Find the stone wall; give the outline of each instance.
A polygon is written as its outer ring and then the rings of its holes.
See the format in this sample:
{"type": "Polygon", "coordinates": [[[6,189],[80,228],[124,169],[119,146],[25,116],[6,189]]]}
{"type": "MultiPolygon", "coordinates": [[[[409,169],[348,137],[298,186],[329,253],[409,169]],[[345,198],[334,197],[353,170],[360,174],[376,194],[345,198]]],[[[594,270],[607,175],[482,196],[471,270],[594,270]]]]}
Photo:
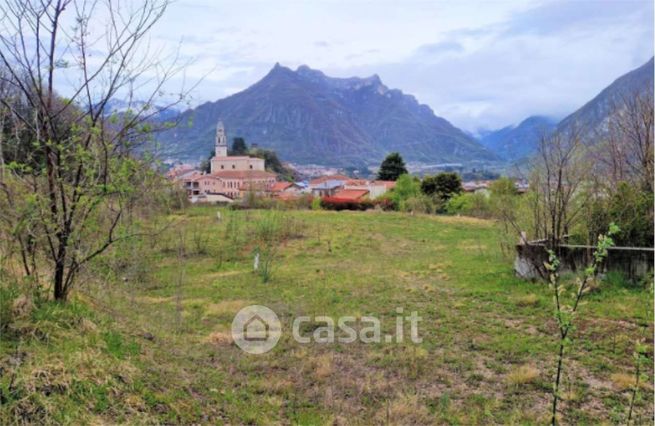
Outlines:
{"type": "MultiPolygon", "coordinates": [[[[655,250],[651,248],[613,247],[608,250],[608,256],[601,266],[601,272],[614,271],[620,271],[628,278],[632,280],[639,280],[653,269],[655,250]]],[[[517,275],[526,279],[547,278],[548,274],[543,263],[548,261],[548,255],[544,243],[529,243],[516,245],[517,256],[514,263],[514,268],[517,275]]],[[[560,260],[560,272],[582,272],[591,262],[595,247],[579,245],[561,245],[555,251],[560,260]]]]}

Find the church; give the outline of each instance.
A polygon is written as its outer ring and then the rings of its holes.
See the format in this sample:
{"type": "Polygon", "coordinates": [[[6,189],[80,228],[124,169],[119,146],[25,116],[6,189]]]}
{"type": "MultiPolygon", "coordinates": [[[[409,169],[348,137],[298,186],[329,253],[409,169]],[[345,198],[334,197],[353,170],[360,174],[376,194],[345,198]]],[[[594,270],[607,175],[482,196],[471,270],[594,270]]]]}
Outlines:
{"type": "Polygon", "coordinates": [[[275,184],[277,175],[266,171],[264,159],[247,156],[232,156],[228,155],[227,137],[223,123],[219,121],[217,125],[215,141],[215,155],[210,161],[210,174],[197,173],[184,180],[184,186],[187,190],[189,196],[204,197],[208,200],[219,197],[221,201],[224,196],[229,200],[233,200],[243,198],[247,192],[265,193],[275,184]]]}
{"type": "Polygon", "coordinates": [[[227,139],[223,123],[220,120],[217,125],[215,141],[215,154],[211,161],[211,174],[215,175],[221,172],[233,170],[238,171],[265,171],[265,163],[264,159],[257,158],[246,156],[228,156],[228,152],[227,139]]]}

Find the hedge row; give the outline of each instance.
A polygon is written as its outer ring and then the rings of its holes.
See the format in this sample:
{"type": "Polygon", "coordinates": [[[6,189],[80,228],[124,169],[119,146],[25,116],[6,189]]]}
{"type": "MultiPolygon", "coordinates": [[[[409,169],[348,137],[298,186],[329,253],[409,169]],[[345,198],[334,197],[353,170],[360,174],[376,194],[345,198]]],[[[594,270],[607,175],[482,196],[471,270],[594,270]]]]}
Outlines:
{"type": "Polygon", "coordinates": [[[367,199],[361,200],[356,200],[346,199],[335,197],[322,197],[321,200],[321,208],[328,210],[334,210],[338,211],[345,210],[355,210],[362,211],[370,209],[375,207],[375,203],[372,201],[367,199]]]}

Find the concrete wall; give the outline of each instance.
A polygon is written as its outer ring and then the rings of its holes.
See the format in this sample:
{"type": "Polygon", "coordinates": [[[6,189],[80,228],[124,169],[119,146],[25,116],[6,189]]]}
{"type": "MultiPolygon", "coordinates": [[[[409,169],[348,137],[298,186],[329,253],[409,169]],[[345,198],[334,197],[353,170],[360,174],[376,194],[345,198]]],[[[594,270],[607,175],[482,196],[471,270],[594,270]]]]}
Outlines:
{"type": "MultiPolygon", "coordinates": [[[[614,271],[619,271],[632,280],[638,280],[653,270],[653,266],[655,251],[651,248],[613,247],[608,250],[608,255],[601,266],[601,272],[614,271]]],[[[518,276],[526,279],[547,278],[548,274],[543,264],[548,261],[548,254],[543,243],[531,244],[520,244],[516,245],[517,256],[514,263],[514,269],[518,276]]],[[[555,250],[560,260],[560,272],[570,271],[575,272],[582,272],[591,263],[594,247],[590,246],[570,245],[562,245],[555,250]]]]}

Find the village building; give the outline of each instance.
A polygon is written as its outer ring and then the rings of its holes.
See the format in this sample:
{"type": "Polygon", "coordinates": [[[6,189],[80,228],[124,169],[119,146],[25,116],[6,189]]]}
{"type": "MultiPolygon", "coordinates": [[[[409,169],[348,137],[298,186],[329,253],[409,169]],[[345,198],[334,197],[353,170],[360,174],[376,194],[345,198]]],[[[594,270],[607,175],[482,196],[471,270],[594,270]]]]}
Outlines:
{"type": "Polygon", "coordinates": [[[361,190],[365,192],[367,198],[374,199],[384,194],[395,187],[395,182],[391,181],[370,180],[362,179],[354,179],[347,176],[338,175],[329,175],[316,178],[310,181],[308,187],[309,192],[314,196],[319,197],[336,197],[339,192],[349,197],[363,198],[361,190]],[[360,191],[358,192],[342,192],[347,190],[360,191]]]}
{"type": "Polygon", "coordinates": [[[323,176],[310,180],[308,186],[308,190],[313,196],[318,197],[332,196],[336,192],[344,187],[345,183],[351,179],[350,177],[336,174],[334,175],[329,175],[323,176]]]}
{"type": "Polygon", "coordinates": [[[217,125],[215,141],[215,156],[210,160],[211,172],[212,175],[217,175],[222,172],[227,171],[265,171],[265,160],[263,159],[246,156],[228,156],[228,152],[227,139],[223,123],[220,120],[217,125]]]}
{"type": "Polygon", "coordinates": [[[199,173],[192,164],[179,164],[174,166],[166,173],[166,177],[173,180],[176,180],[193,173],[199,173]]]}
{"type": "Polygon", "coordinates": [[[290,201],[299,199],[303,194],[305,194],[303,186],[297,183],[293,182],[288,182],[277,182],[269,189],[270,196],[278,200],[283,201],[290,201]]]}
{"type": "Polygon", "coordinates": [[[341,180],[326,180],[318,184],[310,184],[310,188],[312,196],[321,197],[329,197],[334,195],[338,191],[344,188],[345,181],[341,180]]]}
{"type": "Polygon", "coordinates": [[[348,181],[344,185],[344,190],[364,190],[368,192],[368,198],[374,199],[379,197],[384,194],[391,189],[395,187],[395,181],[383,181],[377,180],[373,181],[369,181],[361,179],[353,179],[348,181]]]}
{"type": "Polygon", "coordinates": [[[365,189],[343,189],[336,192],[332,197],[341,201],[361,201],[364,199],[369,198],[369,191],[365,189]]]}
{"type": "Polygon", "coordinates": [[[470,181],[462,183],[462,188],[464,192],[483,194],[483,195],[488,196],[490,195],[489,186],[491,181],[485,180],[483,181],[470,181]]]}
{"type": "Polygon", "coordinates": [[[318,177],[313,179],[309,181],[309,185],[310,189],[320,185],[328,181],[338,181],[344,184],[353,179],[344,175],[335,174],[333,175],[327,175],[318,177]]]}
{"type": "Polygon", "coordinates": [[[276,182],[277,174],[265,171],[265,160],[247,156],[228,156],[227,139],[223,123],[219,121],[217,125],[215,143],[215,155],[210,161],[210,174],[202,173],[195,171],[186,171],[182,175],[174,177],[175,181],[180,181],[187,192],[192,201],[203,202],[219,201],[230,202],[244,197],[246,193],[254,192],[260,195],[270,191],[276,182]]]}
{"type": "Polygon", "coordinates": [[[276,182],[270,189],[271,195],[276,196],[282,194],[282,193],[287,194],[300,195],[302,190],[301,186],[294,182],[288,182],[276,182]]]}

